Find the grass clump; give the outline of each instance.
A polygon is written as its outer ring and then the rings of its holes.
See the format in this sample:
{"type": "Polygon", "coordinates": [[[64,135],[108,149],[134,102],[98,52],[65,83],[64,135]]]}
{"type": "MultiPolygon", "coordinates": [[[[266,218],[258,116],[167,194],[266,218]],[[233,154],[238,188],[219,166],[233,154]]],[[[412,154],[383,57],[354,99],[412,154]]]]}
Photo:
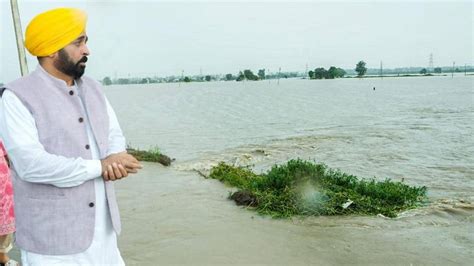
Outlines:
{"type": "Polygon", "coordinates": [[[127,148],[127,152],[133,156],[138,160],[140,161],[157,162],[162,164],[168,167],[171,163],[172,159],[165,155],[161,153],[158,147],[153,147],[148,150],[142,150],[133,148],[129,146],[127,148]]]}
{"type": "Polygon", "coordinates": [[[267,173],[257,175],[247,168],[231,166],[222,162],[212,169],[209,177],[240,189],[230,196],[239,204],[254,206],[259,213],[266,214],[276,217],[289,217],[295,215],[346,215],[350,214],[367,215],[381,214],[390,217],[395,217],[398,212],[415,207],[426,198],[426,187],[413,187],[400,182],[394,182],[389,179],[378,181],[374,179],[359,179],[355,176],[331,169],[325,165],[297,159],[288,161],[286,164],[273,166],[267,173]]]}

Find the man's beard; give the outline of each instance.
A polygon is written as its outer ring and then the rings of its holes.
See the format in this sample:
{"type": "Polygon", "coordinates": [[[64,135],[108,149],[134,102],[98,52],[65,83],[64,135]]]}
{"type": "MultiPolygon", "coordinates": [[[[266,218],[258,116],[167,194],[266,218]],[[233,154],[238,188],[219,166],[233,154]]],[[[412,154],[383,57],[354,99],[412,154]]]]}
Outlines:
{"type": "Polygon", "coordinates": [[[87,62],[88,58],[84,56],[76,63],[75,64],[63,48],[58,53],[58,59],[54,61],[54,65],[57,69],[63,73],[76,79],[80,78],[83,75],[85,71],[85,67],[84,65],[80,65],[81,62],[87,62]]]}

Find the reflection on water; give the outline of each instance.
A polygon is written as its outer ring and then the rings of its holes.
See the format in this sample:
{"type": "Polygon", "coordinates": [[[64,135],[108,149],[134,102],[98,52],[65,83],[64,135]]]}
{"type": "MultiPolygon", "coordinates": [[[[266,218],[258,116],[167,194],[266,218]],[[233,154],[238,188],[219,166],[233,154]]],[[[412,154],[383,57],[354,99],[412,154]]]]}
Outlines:
{"type": "Polygon", "coordinates": [[[406,78],[318,80],[282,80],[278,86],[274,81],[193,83],[187,84],[159,84],[106,87],[106,92],[117,113],[127,139],[132,145],[146,148],[157,145],[167,154],[177,159],[171,169],[147,163],[141,173],[117,184],[124,224],[120,245],[127,263],[146,265],[178,263],[199,264],[245,263],[292,264],[396,264],[470,264],[473,260],[474,235],[473,228],[474,149],[473,130],[474,114],[472,77],[406,78]],[[427,185],[431,203],[421,208],[403,213],[396,220],[379,217],[317,217],[273,220],[235,206],[227,197],[229,189],[213,180],[206,180],[192,170],[205,171],[221,160],[241,165],[252,165],[256,171],[264,171],[273,164],[297,157],[326,163],[330,166],[363,177],[403,179],[411,185],[427,185]]]}

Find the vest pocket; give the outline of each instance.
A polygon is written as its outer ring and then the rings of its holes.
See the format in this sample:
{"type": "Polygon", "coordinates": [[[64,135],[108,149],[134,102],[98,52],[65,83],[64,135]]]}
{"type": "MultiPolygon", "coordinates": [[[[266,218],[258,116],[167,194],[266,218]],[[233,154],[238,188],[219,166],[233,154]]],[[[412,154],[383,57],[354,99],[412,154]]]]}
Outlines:
{"type": "Polygon", "coordinates": [[[60,200],[65,198],[64,188],[59,188],[52,185],[40,184],[31,184],[35,186],[34,189],[28,189],[29,193],[27,197],[31,199],[46,200],[60,200]]]}

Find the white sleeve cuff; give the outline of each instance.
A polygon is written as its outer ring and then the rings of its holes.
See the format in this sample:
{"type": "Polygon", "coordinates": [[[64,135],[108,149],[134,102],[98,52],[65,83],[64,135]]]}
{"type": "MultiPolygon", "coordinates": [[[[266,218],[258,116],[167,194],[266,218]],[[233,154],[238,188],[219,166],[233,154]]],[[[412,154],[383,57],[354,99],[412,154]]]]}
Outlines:
{"type": "Polygon", "coordinates": [[[93,179],[101,176],[102,174],[102,166],[100,160],[85,160],[85,164],[87,171],[87,180],[93,179]]]}

